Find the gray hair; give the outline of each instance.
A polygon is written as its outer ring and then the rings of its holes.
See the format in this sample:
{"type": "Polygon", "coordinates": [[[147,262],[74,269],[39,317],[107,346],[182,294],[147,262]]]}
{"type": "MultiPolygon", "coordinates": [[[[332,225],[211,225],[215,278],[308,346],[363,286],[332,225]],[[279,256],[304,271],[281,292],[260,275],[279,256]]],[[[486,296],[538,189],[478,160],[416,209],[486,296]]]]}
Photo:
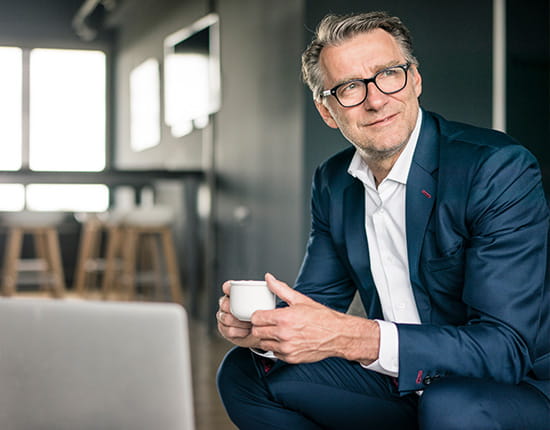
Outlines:
{"type": "Polygon", "coordinates": [[[324,47],[338,45],[362,33],[366,33],[379,28],[384,30],[394,37],[401,48],[406,60],[411,64],[418,65],[418,61],[413,54],[412,39],[409,31],[398,17],[392,16],[385,12],[370,12],[357,14],[341,15],[329,14],[322,19],[317,28],[312,41],[302,55],[302,75],[304,82],[308,85],[312,92],[315,100],[320,100],[324,80],[323,71],[319,63],[320,54],[324,47]]]}

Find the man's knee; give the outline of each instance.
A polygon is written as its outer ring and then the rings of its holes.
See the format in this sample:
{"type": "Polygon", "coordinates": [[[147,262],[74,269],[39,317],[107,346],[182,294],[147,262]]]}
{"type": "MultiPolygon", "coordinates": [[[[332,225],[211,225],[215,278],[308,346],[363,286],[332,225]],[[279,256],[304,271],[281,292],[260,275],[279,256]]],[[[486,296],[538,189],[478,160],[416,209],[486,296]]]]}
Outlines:
{"type": "Polygon", "coordinates": [[[450,378],[434,384],[423,392],[419,404],[419,421],[421,430],[458,430],[467,429],[471,430],[480,429],[485,430],[495,428],[496,420],[492,415],[496,410],[493,399],[485,393],[477,390],[474,380],[463,378],[450,378]]]}
{"type": "Polygon", "coordinates": [[[447,378],[431,385],[424,393],[419,402],[419,423],[422,430],[438,430],[467,429],[471,430],[512,429],[548,429],[547,419],[550,408],[550,403],[546,397],[535,388],[524,383],[518,385],[506,384],[493,381],[470,378],[447,378]]]}
{"type": "Polygon", "coordinates": [[[225,397],[230,398],[234,396],[235,392],[241,384],[245,384],[250,380],[251,376],[250,374],[252,369],[250,351],[247,349],[237,347],[232,349],[227,353],[219,367],[216,378],[217,385],[220,396],[225,404],[225,397]]]}

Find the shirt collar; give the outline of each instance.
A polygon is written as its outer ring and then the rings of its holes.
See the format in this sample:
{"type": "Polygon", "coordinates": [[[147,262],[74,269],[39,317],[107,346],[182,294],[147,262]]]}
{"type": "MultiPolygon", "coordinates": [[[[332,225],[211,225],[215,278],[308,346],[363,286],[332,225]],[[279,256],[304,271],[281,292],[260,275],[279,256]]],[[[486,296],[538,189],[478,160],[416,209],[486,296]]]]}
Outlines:
{"type": "MultiPolygon", "coordinates": [[[[414,153],[417,144],[421,126],[422,118],[422,109],[419,109],[415,126],[403,151],[399,156],[388,175],[383,181],[390,180],[404,184],[406,184],[409,171],[411,166],[414,153]]],[[[359,179],[363,182],[370,182],[374,183],[374,178],[370,169],[360,155],[358,151],[356,151],[352,159],[348,168],[348,173],[352,176],[359,179]]]]}

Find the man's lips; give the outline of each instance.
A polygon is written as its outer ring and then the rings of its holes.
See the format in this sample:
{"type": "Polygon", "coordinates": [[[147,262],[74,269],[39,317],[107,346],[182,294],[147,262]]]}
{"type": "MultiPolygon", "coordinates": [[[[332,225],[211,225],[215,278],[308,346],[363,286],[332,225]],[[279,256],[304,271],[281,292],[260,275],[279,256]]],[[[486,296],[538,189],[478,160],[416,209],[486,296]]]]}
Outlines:
{"type": "Polygon", "coordinates": [[[391,114],[393,115],[389,115],[380,119],[374,120],[364,125],[366,126],[372,126],[383,125],[393,120],[398,114],[391,114]]]}

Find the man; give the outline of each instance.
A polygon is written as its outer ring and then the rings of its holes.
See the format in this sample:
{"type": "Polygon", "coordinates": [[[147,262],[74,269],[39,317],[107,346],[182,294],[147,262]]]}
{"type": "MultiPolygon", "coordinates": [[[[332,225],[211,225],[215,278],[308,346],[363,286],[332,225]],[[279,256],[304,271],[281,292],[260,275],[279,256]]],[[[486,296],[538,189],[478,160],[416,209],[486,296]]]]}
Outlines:
{"type": "Polygon", "coordinates": [[[230,417],[240,429],[522,429],[547,429],[550,417],[550,304],[547,278],[549,215],[537,163],[529,152],[502,133],[451,122],[419,108],[422,81],[408,31],[398,18],[379,12],[346,16],[326,16],[318,27],[316,37],[301,57],[304,79],[311,89],[317,109],[328,126],[339,129],[353,145],[320,165],[315,174],[312,192],[312,228],[305,258],[294,289],[267,274],[268,286],[289,306],[254,313],[250,323],[240,322],[229,313],[229,285],[225,282],[217,318],[220,333],[238,346],[228,353],[218,373],[219,392],[230,417]],[[368,319],[345,314],[356,291],[361,297],[368,319]]]}

